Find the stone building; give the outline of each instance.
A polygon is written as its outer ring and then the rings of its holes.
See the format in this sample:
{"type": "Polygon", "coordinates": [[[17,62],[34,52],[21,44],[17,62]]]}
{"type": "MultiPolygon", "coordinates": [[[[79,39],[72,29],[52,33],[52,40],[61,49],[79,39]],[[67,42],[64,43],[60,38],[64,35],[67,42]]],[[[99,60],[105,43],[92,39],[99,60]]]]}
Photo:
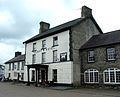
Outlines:
{"type": "Polygon", "coordinates": [[[120,30],[115,30],[117,31],[114,31],[98,35],[95,35],[91,37],[80,49],[81,66],[82,66],[81,70],[82,82],[83,85],[88,85],[105,86],[119,86],[120,84],[120,30]]]}
{"type": "Polygon", "coordinates": [[[85,6],[82,7],[81,17],[79,18],[60,25],[52,28],[50,28],[50,23],[40,22],[40,27],[39,34],[29,39],[24,42],[25,46],[25,65],[26,63],[25,70],[25,74],[26,74],[24,78],[28,83],[29,86],[30,84],[30,82],[35,82],[37,87],[38,83],[42,83],[45,81],[53,81],[57,84],[72,84],[76,86],[80,86],[81,84],[81,74],[80,76],[81,68],[81,64],[79,51],[80,47],[84,44],[94,35],[102,34],[102,32],[100,28],[96,22],[92,15],[92,9],[89,8],[85,6]]]}

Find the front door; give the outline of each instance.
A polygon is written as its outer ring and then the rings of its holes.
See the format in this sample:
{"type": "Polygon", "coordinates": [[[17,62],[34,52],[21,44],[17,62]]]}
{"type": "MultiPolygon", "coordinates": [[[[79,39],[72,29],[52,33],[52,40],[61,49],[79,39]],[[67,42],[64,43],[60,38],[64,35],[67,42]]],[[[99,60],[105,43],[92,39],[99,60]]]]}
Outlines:
{"type": "Polygon", "coordinates": [[[45,70],[41,70],[41,82],[44,82],[45,81],[45,77],[46,73],[45,75],[45,70]]]}

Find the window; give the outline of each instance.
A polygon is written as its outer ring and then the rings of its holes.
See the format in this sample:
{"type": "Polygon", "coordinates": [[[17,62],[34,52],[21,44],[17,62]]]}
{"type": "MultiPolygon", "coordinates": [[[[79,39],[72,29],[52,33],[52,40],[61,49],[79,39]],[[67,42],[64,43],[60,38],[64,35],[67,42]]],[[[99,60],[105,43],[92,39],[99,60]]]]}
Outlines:
{"type": "Polygon", "coordinates": [[[45,59],[46,53],[42,53],[42,63],[45,63],[47,61],[45,59]]]}
{"type": "Polygon", "coordinates": [[[12,69],[13,71],[15,66],[13,62],[12,67],[12,69]]]}
{"type": "Polygon", "coordinates": [[[57,69],[53,69],[53,81],[56,82],[57,82],[57,69]]]}
{"type": "Polygon", "coordinates": [[[53,52],[53,62],[57,62],[57,50],[56,50],[54,51],[53,52]]]}
{"type": "Polygon", "coordinates": [[[16,68],[16,64],[14,64],[14,71],[16,68]]]}
{"type": "Polygon", "coordinates": [[[24,80],[24,73],[21,73],[21,80],[24,80]]]}
{"type": "Polygon", "coordinates": [[[67,52],[63,53],[61,53],[60,56],[60,61],[67,61],[67,52]]]}
{"type": "Polygon", "coordinates": [[[24,70],[24,66],[25,62],[22,62],[21,70],[24,70]]]}
{"type": "Polygon", "coordinates": [[[14,72],[14,77],[17,77],[18,73],[16,72],[14,72]]]}
{"type": "Polygon", "coordinates": [[[33,43],[33,52],[36,51],[36,43],[33,43]]]}
{"type": "Polygon", "coordinates": [[[9,70],[11,70],[11,63],[9,63],[9,70]]]}
{"type": "Polygon", "coordinates": [[[99,81],[99,75],[97,70],[95,69],[89,69],[85,71],[84,74],[84,79],[85,83],[98,83],[99,81]]]}
{"type": "Polygon", "coordinates": [[[35,64],[36,62],[36,54],[33,54],[32,57],[32,64],[35,64]]]}
{"type": "Polygon", "coordinates": [[[42,48],[46,48],[46,40],[43,40],[42,43],[42,48]]]}
{"type": "Polygon", "coordinates": [[[109,68],[107,69],[103,72],[104,76],[104,83],[113,84],[120,84],[120,69],[114,68],[109,68]]]}
{"type": "Polygon", "coordinates": [[[21,69],[20,68],[20,62],[18,62],[17,70],[21,69]]]}
{"type": "Polygon", "coordinates": [[[88,51],[88,62],[94,62],[95,60],[94,51],[92,50],[90,51],[88,51]]]}
{"type": "Polygon", "coordinates": [[[115,48],[107,48],[107,60],[115,60],[115,48]]]}
{"type": "Polygon", "coordinates": [[[57,46],[58,44],[58,37],[56,36],[57,37],[53,37],[53,46],[57,46]]]}
{"type": "Polygon", "coordinates": [[[8,73],[8,78],[12,77],[11,76],[11,73],[8,73]]]}
{"type": "Polygon", "coordinates": [[[35,81],[35,72],[36,71],[32,70],[32,74],[31,81],[35,81]]]}

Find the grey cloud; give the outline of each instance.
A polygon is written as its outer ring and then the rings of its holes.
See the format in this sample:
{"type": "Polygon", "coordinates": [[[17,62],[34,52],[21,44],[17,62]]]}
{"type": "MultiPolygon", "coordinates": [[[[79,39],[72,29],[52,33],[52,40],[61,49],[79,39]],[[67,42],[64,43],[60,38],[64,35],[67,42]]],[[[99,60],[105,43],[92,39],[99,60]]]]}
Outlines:
{"type": "Polygon", "coordinates": [[[31,24],[33,23],[33,19],[32,15],[33,11],[32,13],[27,10],[27,6],[25,6],[24,2],[19,0],[4,0],[7,1],[0,4],[0,10],[4,10],[2,9],[9,11],[13,16],[13,18],[15,22],[15,24],[11,25],[11,28],[10,29],[6,27],[1,27],[0,25],[0,39],[19,39],[24,38],[24,37],[29,35],[32,34],[32,29],[33,29],[35,25],[31,24]]]}

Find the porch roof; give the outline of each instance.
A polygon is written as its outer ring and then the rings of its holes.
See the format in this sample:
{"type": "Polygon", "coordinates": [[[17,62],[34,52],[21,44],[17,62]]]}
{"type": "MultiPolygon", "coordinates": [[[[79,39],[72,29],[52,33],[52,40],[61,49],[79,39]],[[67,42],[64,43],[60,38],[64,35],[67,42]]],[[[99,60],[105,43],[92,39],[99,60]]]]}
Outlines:
{"type": "Polygon", "coordinates": [[[30,64],[25,66],[29,67],[27,68],[48,68],[48,65],[40,64],[30,64]]]}

